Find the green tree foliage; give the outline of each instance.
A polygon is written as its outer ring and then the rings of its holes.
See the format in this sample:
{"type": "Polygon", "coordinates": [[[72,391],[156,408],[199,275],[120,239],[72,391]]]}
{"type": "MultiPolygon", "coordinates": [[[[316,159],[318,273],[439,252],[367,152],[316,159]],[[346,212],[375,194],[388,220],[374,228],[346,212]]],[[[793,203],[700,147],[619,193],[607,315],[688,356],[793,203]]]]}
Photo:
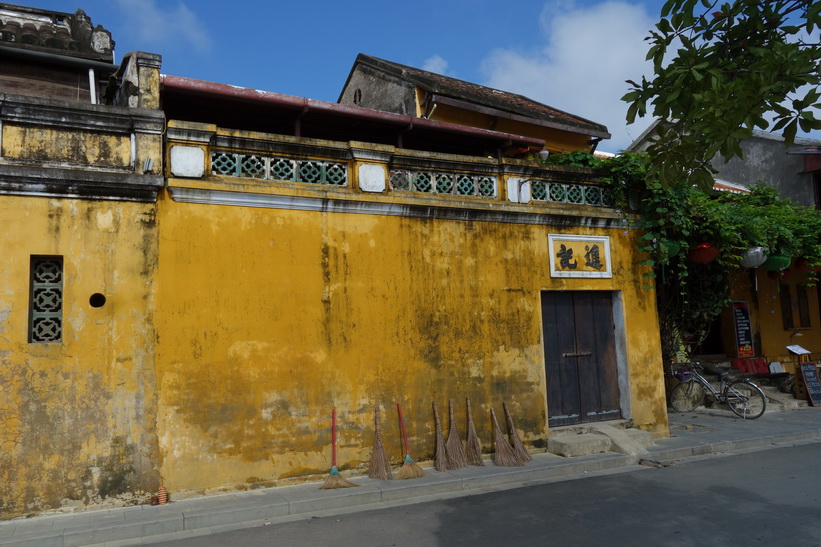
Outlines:
{"type": "Polygon", "coordinates": [[[650,160],[647,180],[657,180],[664,186],[689,183],[706,190],[712,187],[714,170],[709,163],[719,153],[727,160],[735,156],[743,157],[739,142],[751,136],[755,128],[781,132],[787,145],[792,144],[799,128],[805,132],[821,128],[821,121],[813,115],[821,106],[821,93],[819,28],[821,24],[821,2],[810,0],[737,0],[725,3],[708,0],[668,0],[662,8],[661,19],[647,39],[650,44],[647,59],[653,61],[654,78],[628,82],[631,90],[621,99],[629,103],[627,122],[631,123],[649,113],[665,122],[658,125],[658,133],[647,150],[650,160]]]}

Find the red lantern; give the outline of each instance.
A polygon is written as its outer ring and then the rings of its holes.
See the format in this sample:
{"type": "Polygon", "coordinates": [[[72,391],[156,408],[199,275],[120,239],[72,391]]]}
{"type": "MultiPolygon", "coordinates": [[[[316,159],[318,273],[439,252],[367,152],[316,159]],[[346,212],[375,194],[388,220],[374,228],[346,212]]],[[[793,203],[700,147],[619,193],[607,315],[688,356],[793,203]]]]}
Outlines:
{"type": "Polygon", "coordinates": [[[702,243],[690,249],[688,256],[691,261],[700,264],[706,264],[715,260],[718,255],[718,249],[714,246],[708,243],[702,243]]]}

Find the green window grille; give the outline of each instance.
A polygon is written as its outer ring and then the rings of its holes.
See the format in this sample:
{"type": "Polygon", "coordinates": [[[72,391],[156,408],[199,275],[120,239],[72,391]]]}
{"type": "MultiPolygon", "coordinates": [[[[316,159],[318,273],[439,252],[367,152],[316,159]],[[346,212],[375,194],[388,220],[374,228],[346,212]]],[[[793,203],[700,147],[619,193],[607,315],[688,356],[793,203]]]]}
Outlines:
{"type": "Polygon", "coordinates": [[[331,162],[237,153],[225,151],[212,151],[211,156],[211,172],[215,175],[240,177],[324,185],[343,186],[348,185],[348,164],[343,162],[331,162]]]}
{"type": "Polygon", "coordinates": [[[32,256],[30,264],[30,300],[29,343],[52,342],[60,342],[62,337],[63,283],[63,259],[59,256],[32,256]]]}
{"type": "Polygon", "coordinates": [[[451,193],[453,186],[453,176],[446,174],[437,174],[436,177],[436,187],[438,193],[451,193]]]}
{"type": "Polygon", "coordinates": [[[390,174],[390,184],[393,189],[402,190],[409,190],[411,186],[411,181],[410,174],[405,171],[392,171],[390,174]]]}
{"type": "Polygon", "coordinates": [[[448,173],[395,169],[390,171],[389,179],[392,190],[400,190],[449,195],[470,196],[492,198],[497,197],[497,178],[490,176],[485,176],[461,173],[448,173]]]}
{"type": "Polygon", "coordinates": [[[615,203],[614,195],[609,188],[593,185],[556,183],[540,180],[530,180],[531,186],[531,198],[536,201],[541,201],[587,205],[603,207],[612,207],[615,203]]]}
{"type": "Polygon", "coordinates": [[[546,201],[547,199],[547,183],[543,181],[531,181],[531,197],[533,200],[546,201]]]}

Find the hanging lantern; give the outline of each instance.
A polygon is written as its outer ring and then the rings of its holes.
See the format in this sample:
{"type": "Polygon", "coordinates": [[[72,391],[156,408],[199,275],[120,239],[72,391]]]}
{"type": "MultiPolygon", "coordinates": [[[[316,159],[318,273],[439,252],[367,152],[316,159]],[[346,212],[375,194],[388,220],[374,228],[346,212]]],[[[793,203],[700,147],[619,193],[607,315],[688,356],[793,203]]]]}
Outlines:
{"type": "Polygon", "coordinates": [[[782,271],[790,266],[791,260],[790,256],[778,255],[770,255],[763,264],[763,267],[768,270],[777,271],[782,271]]]}
{"type": "Polygon", "coordinates": [[[690,261],[701,264],[706,264],[715,260],[718,255],[718,249],[714,246],[708,243],[702,243],[692,248],[691,248],[688,254],[690,261]]]}
{"type": "Polygon", "coordinates": [[[749,248],[741,254],[741,265],[745,268],[755,269],[762,265],[767,260],[768,252],[768,248],[761,246],[757,246],[749,248]]]}

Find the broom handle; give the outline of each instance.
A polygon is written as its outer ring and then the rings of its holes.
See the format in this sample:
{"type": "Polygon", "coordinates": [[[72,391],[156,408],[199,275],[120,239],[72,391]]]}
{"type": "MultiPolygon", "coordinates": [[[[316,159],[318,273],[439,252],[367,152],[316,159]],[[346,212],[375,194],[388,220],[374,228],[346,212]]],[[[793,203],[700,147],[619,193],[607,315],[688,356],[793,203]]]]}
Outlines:
{"type": "Polygon", "coordinates": [[[406,454],[410,454],[409,453],[406,434],[404,422],[402,414],[401,407],[400,403],[397,403],[397,408],[399,417],[400,425],[402,433],[404,446],[406,454]]]}
{"type": "Polygon", "coordinates": [[[466,397],[466,403],[467,409],[468,421],[470,424],[473,420],[472,421],[471,408],[470,401],[469,397],[466,397]]]}
{"type": "Polygon", "coordinates": [[[336,467],[337,462],[336,447],[337,443],[336,430],[336,411],[335,406],[332,411],[332,466],[336,467]]]}

